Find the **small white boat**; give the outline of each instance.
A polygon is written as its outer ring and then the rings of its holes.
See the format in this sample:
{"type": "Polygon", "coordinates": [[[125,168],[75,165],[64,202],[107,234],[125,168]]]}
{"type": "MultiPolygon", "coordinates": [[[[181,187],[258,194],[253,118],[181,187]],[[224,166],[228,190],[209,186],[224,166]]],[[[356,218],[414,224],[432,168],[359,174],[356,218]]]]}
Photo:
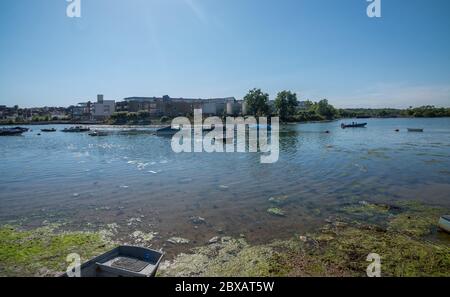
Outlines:
{"type": "MultiPolygon", "coordinates": [[[[110,251],[103,254],[81,265],[81,277],[154,277],[164,254],[162,252],[146,248],[133,246],[120,246],[110,251]]],[[[62,277],[68,277],[67,273],[62,275],[62,277]]]]}
{"type": "Polygon", "coordinates": [[[75,133],[86,132],[90,131],[90,129],[89,127],[75,126],[77,127],[72,127],[63,129],[62,132],[69,133],[75,133]]]}
{"type": "Polygon", "coordinates": [[[445,215],[441,217],[438,224],[441,229],[449,233],[450,233],[450,215],[445,215]]]}
{"type": "Polygon", "coordinates": [[[88,134],[90,136],[96,137],[97,135],[97,137],[100,136],[108,136],[108,133],[104,131],[100,131],[96,130],[97,131],[94,131],[88,134]]]}

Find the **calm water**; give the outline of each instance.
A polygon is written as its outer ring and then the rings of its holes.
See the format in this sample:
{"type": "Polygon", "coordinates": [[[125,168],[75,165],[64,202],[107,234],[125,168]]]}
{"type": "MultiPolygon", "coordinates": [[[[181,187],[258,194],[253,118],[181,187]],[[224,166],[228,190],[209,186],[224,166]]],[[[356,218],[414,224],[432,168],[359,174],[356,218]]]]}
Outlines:
{"type": "Polygon", "coordinates": [[[429,204],[450,207],[450,118],[438,119],[369,119],[367,129],[340,129],[340,122],[288,125],[282,127],[280,138],[280,158],[276,164],[261,164],[257,153],[176,154],[171,151],[170,138],[163,138],[148,134],[127,135],[114,128],[115,133],[106,137],[91,137],[86,134],[70,134],[59,132],[36,135],[41,127],[32,126],[33,131],[17,137],[0,137],[0,223],[19,223],[26,227],[38,226],[44,222],[64,222],[69,229],[86,230],[102,228],[107,224],[118,223],[119,238],[132,241],[129,234],[136,230],[159,233],[153,242],[154,247],[166,246],[165,240],[173,235],[190,239],[193,245],[202,244],[218,233],[234,236],[244,235],[252,242],[261,242],[307,232],[322,224],[327,217],[336,214],[343,205],[363,200],[381,202],[409,199],[419,200],[429,204]],[[287,194],[289,200],[283,207],[287,217],[273,217],[265,211],[271,206],[268,198],[287,194]],[[193,216],[202,216],[207,223],[196,225],[189,220],[193,216]],[[425,133],[407,133],[408,128],[425,128],[425,133]]]}

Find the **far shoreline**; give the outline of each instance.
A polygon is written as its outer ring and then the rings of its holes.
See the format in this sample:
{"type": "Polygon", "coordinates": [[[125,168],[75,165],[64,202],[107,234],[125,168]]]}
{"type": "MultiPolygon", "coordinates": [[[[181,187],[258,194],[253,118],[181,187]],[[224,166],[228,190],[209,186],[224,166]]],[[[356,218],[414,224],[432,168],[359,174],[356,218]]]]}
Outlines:
{"type": "MultiPolygon", "coordinates": [[[[100,126],[122,127],[135,128],[139,127],[156,128],[170,126],[170,119],[167,123],[143,124],[114,124],[102,122],[88,121],[43,121],[8,123],[1,123],[0,121],[0,126],[18,126],[23,125],[38,126],[61,125],[77,125],[100,126]]],[[[327,120],[305,121],[294,121],[280,122],[280,124],[289,125],[297,124],[318,123],[325,123],[334,122],[342,120],[357,120],[362,121],[370,119],[429,119],[446,118],[450,118],[446,116],[444,117],[405,117],[367,117],[363,118],[353,117],[346,117],[327,120]]]]}

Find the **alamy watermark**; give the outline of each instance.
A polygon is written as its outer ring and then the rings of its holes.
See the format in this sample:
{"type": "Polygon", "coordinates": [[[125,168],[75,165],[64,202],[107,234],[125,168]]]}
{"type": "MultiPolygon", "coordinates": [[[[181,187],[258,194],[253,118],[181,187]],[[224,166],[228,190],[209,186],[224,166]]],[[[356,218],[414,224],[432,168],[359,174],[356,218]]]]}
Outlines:
{"type": "Polygon", "coordinates": [[[72,18],[80,18],[81,16],[81,0],[66,0],[66,2],[70,2],[69,3],[66,9],[66,13],[67,17],[72,18]]]}
{"type": "Polygon", "coordinates": [[[70,253],[66,258],[66,260],[69,264],[67,268],[66,273],[68,277],[81,277],[81,258],[79,254],[75,253],[70,253]]]}
{"type": "Polygon", "coordinates": [[[258,120],[253,116],[245,117],[227,117],[225,125],[220,117],[208,117],[203,121],[202,109],[194,109],[194,123],[191,123],[188,117],[178,117],[172,120],[171,128],[179,131],[174,134],[171,142],[172,150],[176,153],[198,153],[202,152],[213,153],[229,153],[236,152],[243,153],[248,152],[252,153],[261,152],[260,159],[261,163],[274,163],[278,161],[279,155],[279,117],[274,117],[270,118],[270,125],[267,117],[259,117],[258,120]]]}
{"type": "MultiPolygon", "coordinates": [[[[68,4],[66,9],[66,13],[67,17],[72,18],[80,18],[81,16],[81,0],[64,0],[69,3],[68,4]]],[[[381,18],[381,0],[367,0],[365,1],[370,2],[367,8],[366,12],[368,17],[373,18],[381,18]]]]}
{"type": "Polygon", "coordinates": [[[375,18],[381,18],[381,0],[366,0],[367,2],[371,2],[370,3],[367,8],[367,16],[371,18],[377,17],[375,18]]]}
{"type": "Polygon", "coordinates": [[[375,253],[372,253],[368,255],[366,260],[372,263],[370,264],[369,264],[366,270],[367,276],[370,277],[381,277],[381,257],[379,254],[375,253]]]}

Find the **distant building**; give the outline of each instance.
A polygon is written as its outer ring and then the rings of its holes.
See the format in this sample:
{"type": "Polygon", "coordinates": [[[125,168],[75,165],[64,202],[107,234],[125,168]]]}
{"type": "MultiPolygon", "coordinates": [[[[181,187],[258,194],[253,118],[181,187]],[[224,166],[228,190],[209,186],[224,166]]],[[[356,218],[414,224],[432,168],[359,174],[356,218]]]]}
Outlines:
{"type": "Polygon", "coordinates": [[[104,120],[110,117],[115,111],[115,101],[113,100],[104,100],[104,99],[103,95],[97,95],[97,102],[93,103],[91,112],[94,120],[104,120]]]}
{"type": "Polygon", "coordinates": [[[18,106],[16,105],[13,107],[8,107],[4,105],[1,105],[0,108],[0,119],[5,120],[15,120],[19,115],[20,110],[18,106]]]}
{"type": "Polygon", "coordinates": [[[116,111],[115,106],[115,100],[104,100],[104,95],[97,95],[97,102],[92,103],[91,101],[78,103],[76,106],[69,107],[69,111],[73,120],[92,121],[90,120],[102,121],[108,118],[116,111]]]}
{"type": "Polygon", "coordinates": [[[167,95],[160,97],[130,97],[126,98],[120,104],[122,111],[134,112],[143,111],[148,111],[153,116],[168,116],[172,117],[189,115],[193,113],[194,109],[202,109],[204,115],[222,115],[231,111],[231,113],[235,113],[240,105],[239,105],[234,97],[222,98],[201,99],[183,98],[172,98],[167,95]]]}
{"type": "Polygon", "coordinates": [[[70,109],[71,117],[73,120],[82,120],[86,121],[92,119],[92,115],[91,111],[92,107],[92,103],[90,101],[86,102],[79,103],[75,106],[72,106],[68,109],[70,109]]]}

